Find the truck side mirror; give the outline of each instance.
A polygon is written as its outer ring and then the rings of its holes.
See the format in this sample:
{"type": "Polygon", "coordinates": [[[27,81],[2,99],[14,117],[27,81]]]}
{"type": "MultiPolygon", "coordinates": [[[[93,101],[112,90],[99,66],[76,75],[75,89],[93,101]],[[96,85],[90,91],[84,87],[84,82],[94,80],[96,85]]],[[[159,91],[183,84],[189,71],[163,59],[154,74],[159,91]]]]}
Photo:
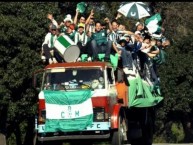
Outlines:
{"type": "Polygon", "coordinates": [[[34,73],[33,76],[33,85],[32,83],[33,88],[37,90],[38,91],[42,90],[41,89],[42,80],[43,76],[42,71],[41,73],[37,72],[39,73],[34,73]]]}

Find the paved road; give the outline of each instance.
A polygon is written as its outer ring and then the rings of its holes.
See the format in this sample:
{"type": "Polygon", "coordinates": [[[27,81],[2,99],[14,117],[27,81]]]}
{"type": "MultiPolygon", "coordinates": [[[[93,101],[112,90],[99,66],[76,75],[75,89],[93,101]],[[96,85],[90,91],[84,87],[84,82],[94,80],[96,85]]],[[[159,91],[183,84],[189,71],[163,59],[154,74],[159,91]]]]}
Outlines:
{"type": "MultiPolygon", "coordinates": [[[[152,145],[193,145],[193,143],[183,143],[179,144],[169,143],[155,143],[152,145]]],[[[111,145],[109,144],[105,144],[96,143],[96,144],[93,145],[111,145]]],[[[131,145],[129,144],[124,144],[127,145],[131,145]]]]}
{"type": "MultiPolygon", "coordinates": [[[[193,145],[193,143],[181,144],[177,144],[163,143],[156,143],[152,145],[193,145]]],[[[0,133],[0,145],[6,145],[6,143],[5,136],[4,135],[0,133]]],[[[129,144],[124,144],[127,145],[131,145],[129,144]]],[[[99,145],[101,144],[97,144],[95,145],[99,145]]],[[[101,145],[103,145],[102,143],[101,145]]]]}
{"type": "MultiPolygon", "coordinates": [[[[180,144],[166,143],[155,143],[152,145],[193,145],[193,143],[184,143],[180,144]]],[[[105,145],[103,144],[96,144],[97,145],[105,145]]],[[[131,145],[129,144],[124,144],[127,145],[131,145]]],[[[94,144],[94,145],[95,145],[95,144],[94,144]]]]}
{"type": "MultiPolygon", "coordinates": [[[[152,145],[193,145],[193,143],[189,143],[183,144],[184,143],[180,144],[176,144],[164,143],[156,143],[152,145]]],[[[124,144],[127,145],[131,145],[129,144],[124,144]]]]}
{"type": "Polygon", "coordinates": [[[193,143],[189,143],[183,144],[184,143],[180,144],[176,144],[164,143],[158,143],[156,144],[152,144],[155,145],[193,145],[193,143]]]}

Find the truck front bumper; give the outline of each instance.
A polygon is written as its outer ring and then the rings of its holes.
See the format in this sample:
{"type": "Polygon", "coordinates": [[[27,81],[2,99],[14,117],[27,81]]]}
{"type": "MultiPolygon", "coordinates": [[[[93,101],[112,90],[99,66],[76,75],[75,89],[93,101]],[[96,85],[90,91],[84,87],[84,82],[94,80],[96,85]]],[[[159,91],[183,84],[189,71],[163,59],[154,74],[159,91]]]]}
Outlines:
{"type": "Polygon", "coordinates": [[[78,139],[76,140],[83,139],[106,139],[110,138],[110,133],[106,133],[108,134],[98,134],[82,135],[65,135],[55,136],[51,136],[47,137],[49,136],[42,137],[38,136],[38,140],[41,141],[49,141],[64,140],[74,140],[78,139]]]}

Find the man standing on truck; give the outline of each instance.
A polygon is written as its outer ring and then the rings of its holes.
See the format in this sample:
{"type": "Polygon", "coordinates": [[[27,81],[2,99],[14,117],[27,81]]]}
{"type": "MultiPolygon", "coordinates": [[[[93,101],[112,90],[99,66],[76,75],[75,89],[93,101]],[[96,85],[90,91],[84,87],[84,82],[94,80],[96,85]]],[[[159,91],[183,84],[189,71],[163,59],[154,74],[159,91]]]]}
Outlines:
{"type": "MultiPolygon", "coordinates": [[[[101,24],[101,22],[97,21],[95,24],[95,33],[92,33],[91,38],[91,47],[93,55],[93,61],[97,61],[99,60],[98,55],[100,53],[105,53],[104,61],[109,62],[110,60],[110,56],[112,45],[112,41],[108,40],[107,37],[107,29],[103,30],[101,24]]],[[[108,18],[104,18],[105,22],[109,24],[109,30],[112,31],[111,24],[108,18]]]]}

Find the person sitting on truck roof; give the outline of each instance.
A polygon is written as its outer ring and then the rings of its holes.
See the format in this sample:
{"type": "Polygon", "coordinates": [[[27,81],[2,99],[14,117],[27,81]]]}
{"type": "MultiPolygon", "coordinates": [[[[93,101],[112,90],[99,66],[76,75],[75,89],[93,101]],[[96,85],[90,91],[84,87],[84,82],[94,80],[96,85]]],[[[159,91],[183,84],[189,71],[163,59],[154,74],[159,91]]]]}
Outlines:
{"type": "MultiPolygon", "coordinates": [[[[89,57],[91,57],[91,51],[88,50],[90,50],[88,44],[89,46],[88,37],[85,31],[85,24],[81,23],[79,23],[78,26],[78,31],[75,32],[75,34],[74,41],[77,46],[78,44],[78,46],[80,50],[80,56],[83,54],[88,54],[89,57]]],[[[78,61],[80,61],[80,58],[78,58],[78,61]]]]}
{"type": "Polygon", "coordinates": [[[73,24],[73,21],[70,14],[67,14],[64,20],[63,19],[63,23],[62,21],[59,26],[60,28],[60,32],[61,34],[59,35],[63,35],[66,31],[68,27],[72,24],[73,24]]]}
{"type": "Polygon", "coordinates": [[[140,32],[143,37],[146,37],[150,35],[147,28],[143,23],[139,22],[138,22],[135,24],[136,28],[135,32],[138,31],[140,32]]]}
{"type": "Polygon", "coordinates": [[[120,24],[116,21],[118,20],[113,20],[111,24],[112,24],[112,31],[113,32],[109,33],[108,38],[110,40],[113,42],[113,48],[114,52],[119,54],[120,56],[121,52],[121,50],[117,47],[119,46],[117,46],[120,39],[124,34],[132,35],[133,33],[130,31],[124,31],[126,30],[122,31],[121,31],[118,29],[120,24]]]}
{"type": "Polygon", "coordinates": [[[47,17],[51,22],[51,23],[57,27],[58,28],[59,28],[58,23],[55,19],[54,20],[53,14],[48,13],[47,16],[47,17]]]}
{"type": "Polygon", "coordinates": [[[76,33],[74,24],[70,24],[68,28],[67,26],[66,32],[65,30],[64,35],[66,35],[73,41],[74,41],[75,33],[76,33]]]}
{"type": "Polygon", "coordinates": [[[83,16],[85,15],[81,15],[79,16],[80,13],[78,9],[76,9],[76,14],[75,14],[73,22],[75,26],[75,30],[79,29],[78,28],[78,25],[81,23],[85,24],[86,20],[87,19],[83,16]],[[79,20],[78,22],[78,17],[80,17],[79,20]]]}
{"type": "Polygon", "coordinates": [[[46,35],[44,41],[42,45],[42,54],[44,54],[46,58],[47,61],[48,59],[49,64],[60,62],[64,61],[63,60],[61,56],[60,56],[58,51],[57,50],[54,46],[54,42],[56,41],[57,37],[57,30],[56,32],[57,28],[56,25],[52,24],[49,27],[49,31],[46,35]]]}
{"type": "MultiPolygon", "coordinates": [[[[104,61],[110,62],[110,56],[112,45],[112,41],[108,40],[107,37],[107,28],[106,30],[102,30],[101,23],[102,22],[98,21],[95,24],[95,33],[92,33],[91,38],[91,47],[92,51],[93,61],[99,61],[98,54],[101,53],[105,53],[104,61]]],[[[111,24],[108,18],[104,18],[105,22],[109,24],[109,29],[112,30],[111,25],[111,24]]]]}
{"type": "Polygon", "coordinates": [[[85,25],[86,31],[88,36],[91,37],[92,33],[95,33],[95,28],[94,15],[94,10],[92,9],[90,13],[90,14],[86,20],[85,25]]]}

